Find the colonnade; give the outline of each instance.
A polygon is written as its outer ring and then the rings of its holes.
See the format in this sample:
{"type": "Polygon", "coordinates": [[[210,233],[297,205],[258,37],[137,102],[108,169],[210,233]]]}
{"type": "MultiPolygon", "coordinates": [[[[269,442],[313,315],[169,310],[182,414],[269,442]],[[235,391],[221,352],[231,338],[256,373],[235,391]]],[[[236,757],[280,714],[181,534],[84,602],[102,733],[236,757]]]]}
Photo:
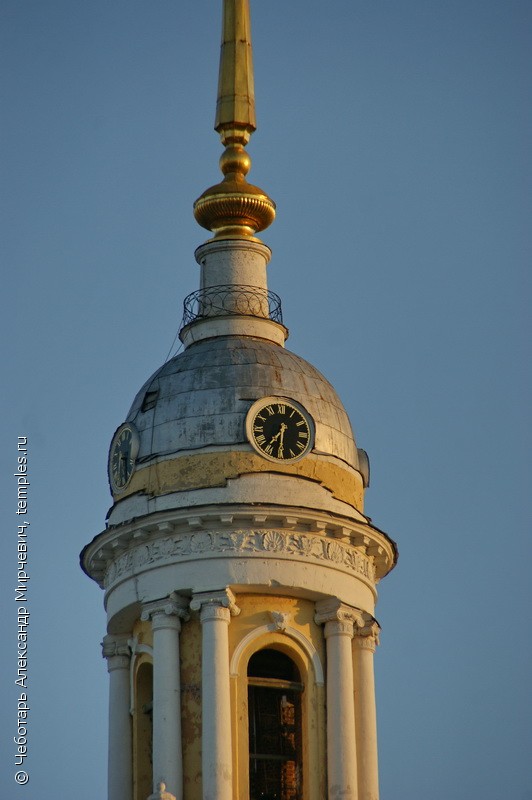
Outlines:
{"type": "MultiPolygon", "coordinates": [[[[174,594],[165,599],[145,604],[140,619],[151,622],[153,637],[153,794],[146,800],[183,800],[179,643],[181,623],[189,618],[189,610],[199,612],[202,629],[202,707],[209,714],[202,727],[202,774],[203,800],[233,800],[232,757],[228,626],[232,617],[240,613],[233,593],[227,588],[220,591],[197,593],[190,599],[174,594]]],[[[327,767],[329,800],[341,797],[347,800],[378,800],[378,777],[373,653],[378,642],[378,624],[366,614],[342,603],[335,597],[316,603],[315,622],[324,625],[327,657],[327,767]]],[[[107,659],[110,678],[109,713],[109,757],[108,800],[132,800],[132,744],[130,706],[130,650],[127,636],[106,635],[103,642],[103,655],[107,659]]]]}
{"type": "Polygon", "coordinates": [[[327,658],[327,767],[329,800],[342,797],[351,800],[379,800],[375,690],[373,670],[373,657],[378,639],[379,626],[373,618],[367,623],[366,616],[360,611],[340,602],[336,597],[316,603],[315,622],[324,624],[327,658]]]}

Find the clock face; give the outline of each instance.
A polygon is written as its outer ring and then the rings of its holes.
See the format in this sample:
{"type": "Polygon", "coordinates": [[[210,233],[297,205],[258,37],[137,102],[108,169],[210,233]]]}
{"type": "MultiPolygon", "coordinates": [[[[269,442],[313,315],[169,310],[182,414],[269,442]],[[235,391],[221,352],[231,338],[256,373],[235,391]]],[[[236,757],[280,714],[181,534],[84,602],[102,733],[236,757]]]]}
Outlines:
{"type": "Polygon", "coordinates": [[[113,438],[110,449],[108,471],[112,491],[117,492],[122,491],[128,484],[132,476],[139,447],[139,438],[138,433],[135,428],[131,423],[125,423],[118,428],[113,438]]]}
{"type": "Polygon", "coordinates": [[[291,462],[301,458],[309,452],[313,444],[313,425],[310,416],[305,409],[294,401],[283,398],[265,398],[254,404],[248,413],[246,424],[247,434],[252,445],[265,457],[273,461],[291,462]]]}

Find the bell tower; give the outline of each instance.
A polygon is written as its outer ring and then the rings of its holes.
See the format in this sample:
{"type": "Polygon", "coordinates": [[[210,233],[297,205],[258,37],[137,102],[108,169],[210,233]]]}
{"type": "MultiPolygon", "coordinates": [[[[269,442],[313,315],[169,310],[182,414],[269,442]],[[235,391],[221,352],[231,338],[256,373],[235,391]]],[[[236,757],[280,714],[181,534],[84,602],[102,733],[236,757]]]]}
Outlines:
{"type": "Polygon", "coordinates": [[[287,349],[280,298],[267,288],[267,267],[272,251],[257,237],[275,218],[275,205],[265,192],[246,180],[252,164],[245,148],[256,126],[248,0],[223,0],[223,28],[215,128],[224,148],[220,160],[222,180],[205,191],[194,204],[195,219],[212,234],[194,253],[200,269],[199,289],[185,299],[180,338],[185,350],[162,365],[143,385],[110,443],[108,470],[113,501],[105,527],[81,553],[82,569],[104,589],[107,625],[102,647],[109,671],[109,800],[297,800],[378,800],[377,750],[373,658],[380,630],[375,615],[376,583],[392,569],[398,556],[394,542],[364,515],[363,502],[370,475],[367,454],[356,446],[350,422],[336,392],[316,368],[287,349]]]}

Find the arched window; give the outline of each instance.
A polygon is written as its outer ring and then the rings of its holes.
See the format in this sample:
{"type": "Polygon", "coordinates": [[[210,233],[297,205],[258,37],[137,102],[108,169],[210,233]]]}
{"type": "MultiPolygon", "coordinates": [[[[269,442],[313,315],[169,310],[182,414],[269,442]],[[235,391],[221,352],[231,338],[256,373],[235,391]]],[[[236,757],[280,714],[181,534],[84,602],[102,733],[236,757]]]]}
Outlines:
{"type": "Polygon", "coordinates": [[[303,687],[297,667],[287,655],[274,649],[264,649],[256,652],[250,659],[248,666],[248,708],[249,720],[250,800],[302,800],[302,741],[301,698],[303,687]]]}

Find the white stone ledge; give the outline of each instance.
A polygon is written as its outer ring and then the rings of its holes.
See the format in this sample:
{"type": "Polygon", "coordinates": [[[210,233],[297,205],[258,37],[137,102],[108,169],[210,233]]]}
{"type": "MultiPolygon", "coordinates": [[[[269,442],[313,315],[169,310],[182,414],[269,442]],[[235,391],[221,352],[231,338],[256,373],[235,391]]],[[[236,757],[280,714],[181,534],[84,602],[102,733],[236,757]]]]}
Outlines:
{"type": "Polygon", "coordinates": [[[202,340],[223,336],[248,336],[268,340],[283,347],[288,336],[288,330],[285,326],[270,319],[250,316],[230,315],[227,316],[217,316],[201,318],[185,326],[181,331],[179,336],[185,347],[202,340]]]}

